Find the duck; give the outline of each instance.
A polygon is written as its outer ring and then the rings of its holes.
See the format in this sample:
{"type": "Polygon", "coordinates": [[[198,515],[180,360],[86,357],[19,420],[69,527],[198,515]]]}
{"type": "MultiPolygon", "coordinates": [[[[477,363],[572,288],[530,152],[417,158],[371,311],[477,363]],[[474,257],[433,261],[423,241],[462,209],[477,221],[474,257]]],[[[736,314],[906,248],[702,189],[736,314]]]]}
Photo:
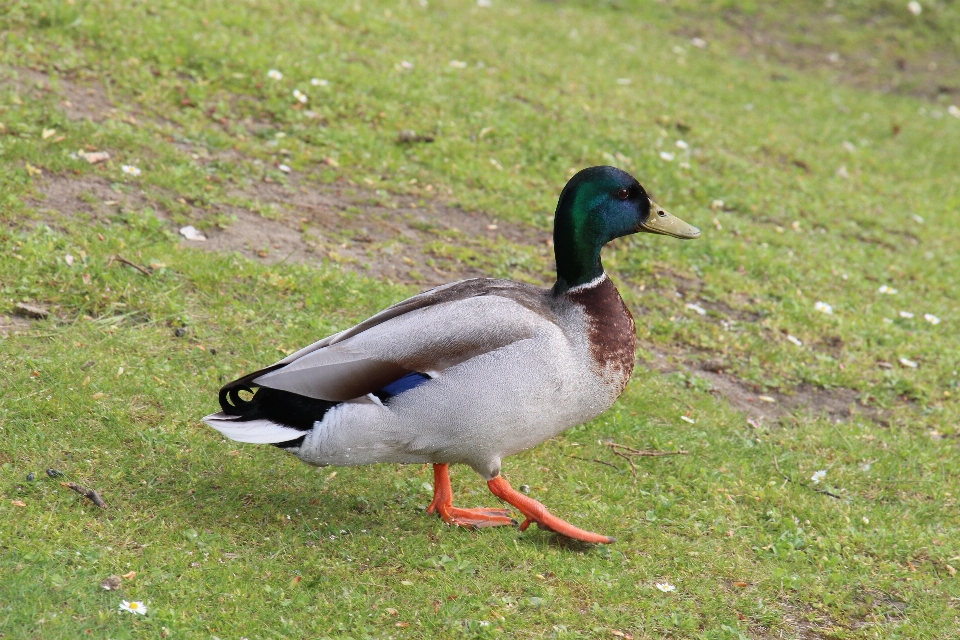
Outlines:
{"type": "Polygon", "coordinates": [[[448,524],[474,529],[519,524],[508,508],[455,508],[449,473],[450,465],[466,465],[480,474],[493,495],[522,514],[521,532],[535,522],[538,527],[584,543],[609,544],[616,538],[581,529],[552,514],[542,503],[513,488],[501,473],[503,459],[533,447],[605,412],[623,392],[634,370],[636,340],[634,319],[601,263],[601,248],[616,238],[642,232],[693,240],[701,231],[658,206],[633,176],[614,166],[595,166],[578,171],[562,189],[555,212],[553,238],[557,280],[550,289],[505,279],[475,278],[441,285],[397,303],[354,326],[309,345],[275,363],[222,386],[218,398],[221,411],[204,417],[203,422],[236,442],[273,445],[314,466],[352,466],[379,463],[432,464],[434,477],[434,496],[427,510],[448,524]]]}

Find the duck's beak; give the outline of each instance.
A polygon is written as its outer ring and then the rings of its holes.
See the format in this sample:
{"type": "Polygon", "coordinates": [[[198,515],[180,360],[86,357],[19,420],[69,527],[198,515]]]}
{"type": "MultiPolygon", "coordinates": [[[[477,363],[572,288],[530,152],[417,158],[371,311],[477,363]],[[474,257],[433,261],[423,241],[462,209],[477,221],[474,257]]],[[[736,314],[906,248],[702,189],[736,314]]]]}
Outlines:
{"type": "Polygon", "coordinates": [[[650,213],[646,221],[640,223],[639,231],[661,234],[683,239],[697,239],[701,234],[699,229],[668,213],[650,199],[650,213]]]}

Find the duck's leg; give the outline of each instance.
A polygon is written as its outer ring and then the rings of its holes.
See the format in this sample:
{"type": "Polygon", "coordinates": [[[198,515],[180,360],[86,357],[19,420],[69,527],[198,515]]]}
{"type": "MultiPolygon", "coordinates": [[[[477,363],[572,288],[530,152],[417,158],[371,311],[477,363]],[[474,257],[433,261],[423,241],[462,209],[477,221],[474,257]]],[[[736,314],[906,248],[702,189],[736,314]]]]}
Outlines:
{"type": "Polygon", "coordinates": [[[426,511],[431,514],[437,512],[446,523],[471,528],[478,528],[507,525],[516,525],[517,521],[510,517],[510,511],[503,509],[482,508],[476,509],[464,509],[453,507],[452,500],[452,489],[449,477],[449,464],[434,464],[434,499],[426,511]]]}
{"type": "Polygon", "coordinates": [[[543,504],[513,489],[503,477],[499,475],[488,481],[488,486],[493,494],[515,507],[527,518],[520,526],[521,531],[526,530],[533,521],[540,527],[583,542],[608,544],[615,542],[615,538],[598,534],[580,529],[551,514],[543,504]]]}

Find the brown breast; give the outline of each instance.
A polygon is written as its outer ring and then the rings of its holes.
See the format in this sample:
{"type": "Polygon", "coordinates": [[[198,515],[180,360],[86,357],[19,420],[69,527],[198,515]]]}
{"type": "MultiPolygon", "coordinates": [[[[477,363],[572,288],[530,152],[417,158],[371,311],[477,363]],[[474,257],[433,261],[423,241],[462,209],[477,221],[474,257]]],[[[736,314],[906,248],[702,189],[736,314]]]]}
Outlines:
{"type": "Polygon", "coordinates": [[[636,338],[634,320],[612,281],[607,277],[597,286],[567,294],[570,300],[583,306],[590,323],[589,341],[591,350],[598,372],[611,387],[615,398],[619,396],[628,382],[633,370],[635,359],[636,338]]]}

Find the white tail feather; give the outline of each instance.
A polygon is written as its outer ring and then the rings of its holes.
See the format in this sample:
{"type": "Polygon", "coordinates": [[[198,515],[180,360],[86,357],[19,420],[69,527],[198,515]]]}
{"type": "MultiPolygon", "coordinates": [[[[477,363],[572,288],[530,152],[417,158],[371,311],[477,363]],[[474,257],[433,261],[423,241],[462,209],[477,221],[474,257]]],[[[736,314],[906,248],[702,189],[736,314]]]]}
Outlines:
{"type": "Polygon", "coordinates": [[[218,431],[229,439],[240,442],[258,444],[271,444],[289,441],[300,437],[308,433],[289,427],[285,426],[263,419],[244,421],[238,421],[236,417],[221,412],[205,416],[202,421],[218,431]]]}

